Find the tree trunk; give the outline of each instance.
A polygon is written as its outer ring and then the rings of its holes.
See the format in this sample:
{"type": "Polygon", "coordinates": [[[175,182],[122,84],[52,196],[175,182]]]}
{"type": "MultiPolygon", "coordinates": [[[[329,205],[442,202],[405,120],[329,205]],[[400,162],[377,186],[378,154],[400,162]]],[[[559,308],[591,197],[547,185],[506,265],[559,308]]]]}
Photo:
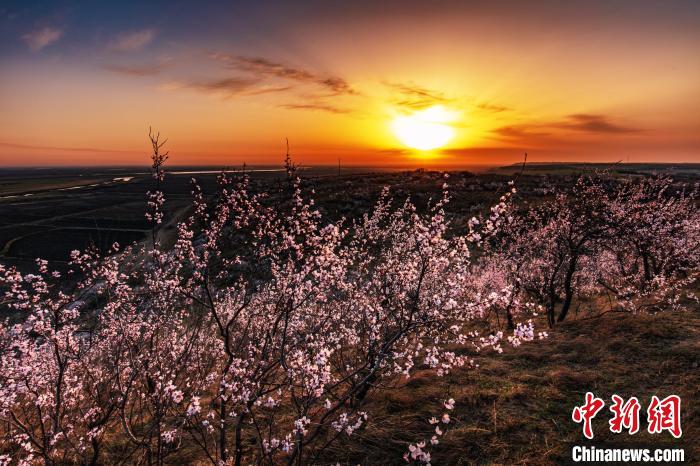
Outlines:
{"type": "Polygon", "coordinates": [[[241,466],[242,462],[243,453],[242,444],[242,428],[245,417],[245,413],[241,413],[238,420],[236,424],[235,433],[235,453],[234,462],[235,466],[241,466]]]}
{"type": "Polygon", "coordinates": [[[372,372],[366,379],[353,398],[353,406],[358,406],[365,398],[369,391],[372,387],[372,384],[376,381],[377,377],[376,373],[372,372]]]}
{"type": "Polygon", "coordinates": [[[510,306],[506,309],[507,327],[507,329],[511,330],[515,329],[514,320],[513,322],[513,317],[510,306]]]}
{"type": "Polygon", "coordinates": [[[643,262],[644,274],[644,278],[643,289],[646,289],[647,285],[647,283],[651,281],[652,276],[650,263],[648,254],[644,251],[642,255],[643,262]]]}
{"type": "Polygon", "coordinates": [[[550,300],[550,301],[547,305],[547,316],[548,324],[549,328],[553,328],[555,324],[554,307],[554,301],[550,300]]]}
{"type": "Polygon", "coordinates": [[[572,286],[573,276],[575,272],[577,263],[577,256],[573,255],[571,259],[569,265],[565,278],[564,285],[564,290],[565,294],[563,304],[557,319],[558,323],[564,321],[567,315],[570,308],[573,297],[573,288],[572,286]]]}
{"type": "Polygon", "coordinates": [[[547,294],[548,299],[547,306],[547,316],[549,328],[553,328],[555,324],[555,313],[554,313],[557,300],[557,294],[555,290],[554,280],[556,272],[553,272],[551,276],[550,276],[548,293],[547,294]]]}
{"type": "Polygon", "coordinates": [[[93,451],[92,456],[89,463],[92,466],[96,465],[98,464],[99,454],[99,448],[100,446],[98,440],[94,437],[91,441],[93,451]]]}
{"type": "Polygon", "coordinates": [[[227,460],[227,448],[226,450],[227,435],[226,428],[227,430],[226,419],[226,403],[222,398],[220,402],[220,410],[219,414],[220,418],[219,443],[220,457],[220,461],[224,464],[227,460]]]}

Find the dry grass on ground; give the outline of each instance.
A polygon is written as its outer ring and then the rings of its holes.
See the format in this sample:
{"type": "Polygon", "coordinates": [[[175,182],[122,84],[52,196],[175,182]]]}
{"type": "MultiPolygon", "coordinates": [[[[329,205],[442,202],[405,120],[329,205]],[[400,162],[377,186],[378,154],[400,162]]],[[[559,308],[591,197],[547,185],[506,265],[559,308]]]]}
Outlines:
{"type": "Polygon", "coordinates": [[[480,358],[481,367],[475,371],[459,371],[444,380],[419,371],[402,389],[384,393],[373,398],[371,412],[380,411],[357,437],[334,446],[329,456],[344,464],[404,464],[401,458],[408,443],[431,437],[432,428],[425,419],[440,412],[439,402],[448,394],[456,400],[451,429],[440,444],[432,450],[433,464],[472,464],[533,465],[568,464],[572,443],[598,445],[602,442],[631,447],[643,445],[686,448],[686,465],[700,460],[700,368],[700,313],[696,306],[694,311],[649,315],[609,314],[593,319],[566,322],[559,325],[546,341],[528,343],[516,349],[507,349],[503,355],[485,355],[480,358]],[[652,394],[661,397],[677,393],[682,399],[683,438],[676,440],[668,433],[651,435],[646,432],[646,408],[652,394]],[[615,393],[623,397],[637,396],[642,406],[640,432],[633,436],[626,433],[612,434],[608,429],[610,396],[615,393]],[[573,406],[582,404],[587,390],[606,400],[606,406],[593,421],[595,441],[584,442],[580,426],[570,419],[573,406]]]}

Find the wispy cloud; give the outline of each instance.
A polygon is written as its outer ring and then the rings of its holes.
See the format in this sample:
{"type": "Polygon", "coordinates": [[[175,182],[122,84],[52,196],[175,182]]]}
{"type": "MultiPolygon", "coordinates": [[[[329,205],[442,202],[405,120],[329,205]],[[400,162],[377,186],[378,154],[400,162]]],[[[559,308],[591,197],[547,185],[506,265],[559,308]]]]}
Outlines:
{"type": "Polygon", "coordinates": [[[342,78],[336,77],[329,77],[327,78],[323,78],[317,81],[317,85],[318,84],[330,90],[335,94],[347,94],[352,95],[357,94],[357,91],[352,88],[349,83],[342,78]]]}
{"type": "Polygon", "coordinates": [[[61,29],[50,27],[45,27],[40,29],[35,30],[23,35],[22,39],[32,51],[36,52],[59,40],[63,34],[63,30],[61,29]]]}
{"type": "Polygon", "coordinates": [[[611,122],[608,116],[597,114],[572,114],[567,117],[566,121],[553,124],[551,125],[556,127],[591,133],[631,133],[641,131],[638,129],[625,126],[611,122]]]}
{"type": "Polygon", "coordinates": [[[536,127],[531,127],[527,125],[512,125],[498,128],[494,131],[496,134],[504,138],[522,140],[520,139],[540,138],[550,136],[551,132],[537,130],[536,127]]]}
{"type": "Polygon", "coordinates": [[[156,35],[156,31],[153,29],[142,29],[144,30],[131,31],[122,33],[109,42],[108,47],[109,50],[124,52],[140,50],[153,41],[156,35]]]}
{"type": "Polygon", "coordinates": [[[337,76],[329,76],[306,69],[290,66],[261,57],[254,57],[234,55],[218,52],[210,55],[210,57],[224,63],[230,68],[251,74],[261,79],[274,78],[302,83],[313,84],[320,87],[334,95],[351,95],[357,93],[345,79],[337,76]]]}
{"type": "Polygon", "coordinates": [[[300,81],[310,81],[315,79],[315,75],[308,71],[301,69],[290,67],[259,57],[232,56],[227,54],[216,53],[211,55],[214,58],[240,70],[247,71],[255,74],[272,76],[300,81]]]}
{"type": "Polygon", "coordinates": [[[399,94],[399,98],[394,99],[394,105],[413,110],[420,110],[434,105],[447,103],[453,100],[446,97],[443,93],[410,83],[384,83],[389,87],[399,94]]]}
{"type": "Polygon", "coordinates": [[[350,113],[350,110],[334,106],[329,104],[317,103],[305,103],[301,104],[284,104],[279,106],[282,108],[294,110],[303,110],[320,111],[332,113],[337,114],[345,114],[350,113]]]}
{"type": "Polygon", "coordinates": [[[493,131],[499,138],[514,141],[527,141],[532,142],[555,138],[566,132],[572,132],[584,134],[612,135],[637,133],[642,131],[641,129],[623,125],[612,121],[610,116],[599,114],[571,114],[558,121],[519,124],[506,126],[498,128],[493,131]]]}
{"type": "Polygon", "coordinates": [[[503,106],[495,104],[485,103],[480,103],[475,105],[476,108],[485,112],[494,113],[500,113],[509,111],[513,110],[509,107],[503,106]]]}
{"type": "Polygon", "coordinates": [[[48,150],[59,151],[81,152],[100,153],[119,153],[134,152],[125,150],[100,148],[84,147],[56,146],[35,145],[21,144],[0,141],[0,147],[23,150],[33,150],[44,151],[48,150]]]}
{"type": "Polygon", "coordinates": [[[290,90],[291,86],[277,86],[262,83],[260,79],[255,78],[233,77],[226,78],[203,80],[184,82],[175,81],[166,83],[160,87],[165,90],[191,89],[225,98],[230,98],[238,96],[250,96],[274,93],[280,93],[290,90]]]}
{"type": "Polygon", "coordinates": [[[207,92],[213,92],[231,95],[239,95],[251,90],[260,82],[256,79],[242,78],[233,77],[216,80],[193,82],[186,86],[189,87],[207,92]]]}
{"type": "Polygon", "coordinates": [[[159,74],[165,69],[169,67],[169,63],[156,63],[154,64],[134,64],[130,65],[110,64],[103,66],[104,69],[120,74],[132,76],[151,76],[159,74]]]}

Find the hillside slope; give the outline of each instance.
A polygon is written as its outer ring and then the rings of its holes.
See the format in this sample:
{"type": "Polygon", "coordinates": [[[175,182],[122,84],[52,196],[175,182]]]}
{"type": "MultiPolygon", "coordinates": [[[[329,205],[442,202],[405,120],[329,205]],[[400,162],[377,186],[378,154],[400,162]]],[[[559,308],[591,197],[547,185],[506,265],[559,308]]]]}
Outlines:
{"type": "Polygon", "coordinates": [[[425,419],[441,412],[439,404],[448,395],[456,400],[449,431],[438,446],[431,448],[433,464],[566,464],[570,462],[572,443],[597,445],[605,441],[611,445],[685,448],[687,465],[700,460],[700,408],[697,403],[700,395],[700,309],[690,311],[650,315],[608,314],[597,318],[567,322],[559,325],[546,341],[531,342],[516,349],[506,349],[502,355],[485,355],[480,357],[480,369],[456,372],[447,379],[439,379],[427,372],[419,373],[407,383],[405,389],[380,394],[372,403],[381,405],[382,416],[376,416],[364,431],[352,441],[335,446],[330,456],[348,464],[403,464],[401,457],[409,444],[431,437],[432,428],[425,419]],[[662,398],[670,394],[681,395],[683,437],[676,440],[667,432],[650,436],[646,431],[646,409],[652,394],[662,398]],[[640,432],[633,436],[626,433],[612,434],[608,429],[610,396],[615,393],[625,398],[636,396],[641,402],[640,432]],[[582,404],[587,390],[606,400],[606,406],[593,421],[595,441],[585,442],[579,425],[570,420],[573,407],[582,404]]]}

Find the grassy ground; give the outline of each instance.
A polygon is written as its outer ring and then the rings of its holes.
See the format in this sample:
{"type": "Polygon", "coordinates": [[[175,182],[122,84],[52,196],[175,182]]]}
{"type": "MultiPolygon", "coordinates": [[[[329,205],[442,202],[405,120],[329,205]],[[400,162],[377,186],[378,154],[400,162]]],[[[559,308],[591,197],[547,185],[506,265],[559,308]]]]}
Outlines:
{"type": "Polygon", "coordinates": [[[530,465],[569,464],[572,444],[600,445],[602,441],[616,446],[685,448],[686,464],[700,464],[700,368],[700,309],[691,311],[639,316],[624,314],[608,314],[598,318],[567,322],[559,325],[546,341],[528,343],[516,349],[508,349],[501,355],[481,356],[478,370],[460,371],[445,379],[438,379],[426,372],[420,373],[408,382],[405,389],[388,392],[375,397],[371,411],[381,411],[354,441],[336,445],[330,455],[345,464],[400,464],[408,443],[431,437],[432,429],[425,419],[440,412],[439,403],[448,395],[456,400],[451,429],[432,451],[433,464],[477,464],[530,465]],[[675,441],[669,433],[651,435],[647,433],[646,409],[652,394],[661,397],[677,393],[682,399],[682,438],[675,441]],[[633,436],[626,433],[612,434],[608,428],[610,396],[615,393],[625,398],[636,396],[641,402],[640,432],[633,436]],[[570,420],[573,407],[582,404],[587,390],[606,401],[606,406],[593,421],[595,440],[586,443],[579,425],[570,420]]]}

